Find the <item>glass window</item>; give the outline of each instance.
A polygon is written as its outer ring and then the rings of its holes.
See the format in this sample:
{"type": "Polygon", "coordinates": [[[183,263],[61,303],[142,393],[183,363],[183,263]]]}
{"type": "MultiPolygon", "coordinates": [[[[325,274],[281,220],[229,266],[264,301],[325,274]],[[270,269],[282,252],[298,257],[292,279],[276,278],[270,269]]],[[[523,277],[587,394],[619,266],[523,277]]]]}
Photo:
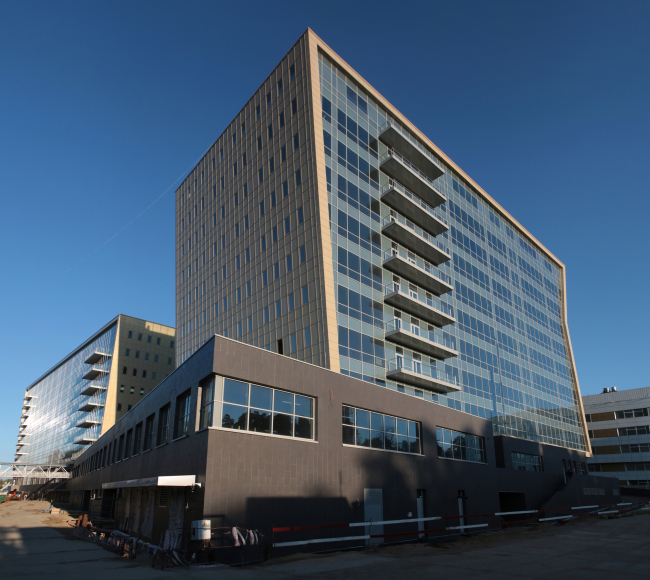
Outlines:
{"type": "Polygon", "coordinates": [[[160,409],[158,426],[157,445],[161,445],[167,442],[168,434],[169,421],[170,403],[160,409]]]}
{"type": "Polygon", "coordinates": [[[344,444],[416,454],[421,454],[420,437],[420,426],[417,422],[382,414],[344,406],[342,419],[343,439],[344,444]]]}
{"type": "Polygon", "coordinates": [[[314,427],[314,402],[312,398],[260,386],[243,383],[229,379],[225,379],[223,398],[224,402],[216,402],[217,406],[222,404],[222,418],[221,427],[226,428],[308,439],[313,439],[314,427]]]}
{"type": "MultiPolygon", "coordinates": [[[[449,430],[438,426],[436,430],[437,448],[438,456],[446,458],[473,462],[486,463],[484,443],[484,438],[476,435],[449,430]]],[[[419,440],[419,425],[412,427],[409,422],[409,437],[417,430],[419,440]]]]}
{"type": "Polygon", "coordinates": [[[208,383],[203,385],[201,389],[201,406],[199,426],[200,429],[206,428],[212,426],[214,405],[214,379],[211,379],[208,383]]]}

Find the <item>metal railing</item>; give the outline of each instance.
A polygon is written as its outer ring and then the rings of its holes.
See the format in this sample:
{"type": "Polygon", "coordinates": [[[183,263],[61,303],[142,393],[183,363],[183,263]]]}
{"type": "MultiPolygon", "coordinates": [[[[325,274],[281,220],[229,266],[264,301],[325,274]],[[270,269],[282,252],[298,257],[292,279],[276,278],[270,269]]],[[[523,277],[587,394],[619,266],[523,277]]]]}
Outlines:
{"type": "Polygon", "coordinates": [[[385,332],[387,333],[394,330],[398,330],[434,343],[455,351],[455,345],[449,340],[436,334],[434,330],[427,330],[402,319],[395,318],[395,319],[385,325],[385,332]]]}
{"type": "Polygon", "coordinates": [[[430,178],[398,152],[393,149],[388,149],[384,154],[379,157],[379,166],[390,157],[393,157],[398,160],[421,179],[430,187],[437,192],[439,192],[430,178]]]}
{"type": "MultiPolygon", "coordinates": [[[[428,213],[443,223],[448,227],[448,222],[437,210],[428,204],[402,185],[389,177],[388,184],[380,187],[381,195],[393,189],[398,191],[428,213]]],[[[442,196],[446,198],[443,194],[436,190],[442,196]]]]}
{"type": "Polygon", "coordinates": [[[452,284],[451,277],[441,271],[435,266],[424,260],[416,256],[409,250],[398,244],[398,248],[393,248],[389,251],[384,251],[382,258],[384,261],[394,256],[400,257],[417,267],[422,269],[427,273],[437,278],[450,285],[452,284]]]}
{"type": "Polygon", "coordinates": [[[393,119],[388,119],[379,129],[379,133],[380,135],[391,126],[404,137],[443,172],[444,170],[439,160],[412,135],[397,122],[393,119]]]}
{"type": "Polygon", "coordinates": [[[404,369],[410,372],[421,375],[425,377],[459,386],[459,382],[456,376],[446,373],[426,363],[401,358],[397,358],[387,362],[387,372],[404,369]]]}
{"type": "Polygon", "coordinates": [[[437,297],[428,295],[429,293],[412,284],[404,282],[388,284],[384,288],[384,294],[388,295],[394,292],[400,292],[421,303],[427,306],[435,309],[453,318],[454,314],[453,307],[443,302],[437,297]],[[413,290],[410,286],[415,286],[418,290],[413,290]]]}
{"type": "Polygon", "coordinates": [[[451,257],[449,248],[444,244],[415,224],[400,214],[390,215],[390,218],[381,218],[381,226],[383,227],[392,223],[396,222],[411,230],[415,234],[431,245],[435,247],[451,257]]]}

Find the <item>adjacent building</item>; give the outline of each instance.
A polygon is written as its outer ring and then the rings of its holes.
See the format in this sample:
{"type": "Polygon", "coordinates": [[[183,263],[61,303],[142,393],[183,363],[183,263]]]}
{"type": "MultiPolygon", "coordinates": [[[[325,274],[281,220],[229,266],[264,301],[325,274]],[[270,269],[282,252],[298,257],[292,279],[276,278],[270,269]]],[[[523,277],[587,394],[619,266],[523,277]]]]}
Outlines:
{"type": "Polygon", "coordinates": [[[602,393],[582,397],[593,456],[588,459],[588,466],[590,473],[617,478],[621,485],[639,487],[650,487],[650,387],[631,389],[619,391],[615,388],[604,388],[602,393]]]}
{"type": "Polygon", "coordinates": [[[296,43],[176,191],[176,314],[179,364],[217,334],[324,367],[375,385],[493,421],[494,433],[586,452],[589,448],[566,316],[566,267],[475,182],[317,36],[309,29],[296,43]]]}
{"type": "Polygon", "coordinates": [[[16,462],[43,465],[68,465],[148,393],[175,369],[175,332],[174,328],[120,314],[80,345],[26,389],[15,458],[16,462]]]}

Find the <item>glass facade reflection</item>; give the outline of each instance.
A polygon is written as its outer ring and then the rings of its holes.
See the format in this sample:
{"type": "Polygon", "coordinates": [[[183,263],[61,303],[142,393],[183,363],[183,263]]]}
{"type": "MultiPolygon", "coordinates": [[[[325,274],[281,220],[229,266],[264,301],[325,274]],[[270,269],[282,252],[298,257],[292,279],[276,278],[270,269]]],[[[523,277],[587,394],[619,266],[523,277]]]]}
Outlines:
{"type": "Polygon", "coordinates": [[[493,421],[495,433],[582,450],[586,449],[578,403],[579,392],[573,378],[562,322],[560,269],[512,225],[499,216],[463,179],[416,141],[338,67],[319,52],[319,64],[323,130],[337,316],[339,354],[342,373],[493,421]],[[445,376],[448,390],[418,388],[392,379],[391,369],[409,369],[410,376],[445,376]],[[395,142],[402,139],[411,155],[411,162],[392,150],[382,135],[392,125],[395,142]],[[443,355],[429,344],[442,344],[455,353],[443,355]]]}
{"type": "Polygon", "coordinates": [[[117,329],[116,323],[29,387],[26,394],[33,405],[21,421],[21,439],[28,444],[17,447],[22,455],[18,455],[15,460],[35,464],[68,464],[83,452],[87,444],[99,438],[104,413],[106,396],[117,329]],[[90,356],[99,353],[110,356],[97,355],[94,361],[90,356]],[[94,369],[93,378],[85,378],[94,369]],[[87,363],[90,358],[93,362],[87,363]]]}

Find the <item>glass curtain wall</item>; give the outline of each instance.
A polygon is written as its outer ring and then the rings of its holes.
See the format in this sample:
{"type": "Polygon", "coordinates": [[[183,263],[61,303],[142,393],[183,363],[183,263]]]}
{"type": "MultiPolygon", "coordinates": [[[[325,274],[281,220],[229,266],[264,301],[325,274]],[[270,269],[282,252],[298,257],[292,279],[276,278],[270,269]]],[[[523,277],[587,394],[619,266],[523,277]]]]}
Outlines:
{"type": "MultiPolygon", "coordinates": [[[[325,156],[336,297],[339,352],[342,373],[493,421],[496,433],[582,450],[586,448],[580,424],[576,389],[569,368],[566,342],[561,325],[560,271],[510,225],[491,210],[452,169],[437,161],[445,173],[434,182],[436,187],[448,200],[431,211],[450,227],[435,239],[450,250],[451,260],[436,267],[442,278],[452,282],[453,291],[434,299],[436,307],[455,316],[455,324],[433,329],[445,344],[451,344],[460,356],[440,361],[384,341],[385,327],[396,318],[393,308],[383,302],[384,291],[395,283],[393,274],[382,268],[382,259],[391,249],[391,241],[381,234],[382,225],[390,216],[389,208],[379,200],[383,189],[389,186],[388,177],[379,171],[379,161],[387,149],[377,138],[389,115],[327,58],[319,54],[325,156]],[[428,366],[460,383],[461,392],[442,395],[385,380],[388,363],[397,359],[412,367],[428,366]]],[[[422,289],[411,289],[427,300],[422,289]]],[[[423,322],[415,321],[424,330],[430,331],[423,322]]],[[[402,315],[404,321],[414,323],[408,315],[402,315]]]]}

